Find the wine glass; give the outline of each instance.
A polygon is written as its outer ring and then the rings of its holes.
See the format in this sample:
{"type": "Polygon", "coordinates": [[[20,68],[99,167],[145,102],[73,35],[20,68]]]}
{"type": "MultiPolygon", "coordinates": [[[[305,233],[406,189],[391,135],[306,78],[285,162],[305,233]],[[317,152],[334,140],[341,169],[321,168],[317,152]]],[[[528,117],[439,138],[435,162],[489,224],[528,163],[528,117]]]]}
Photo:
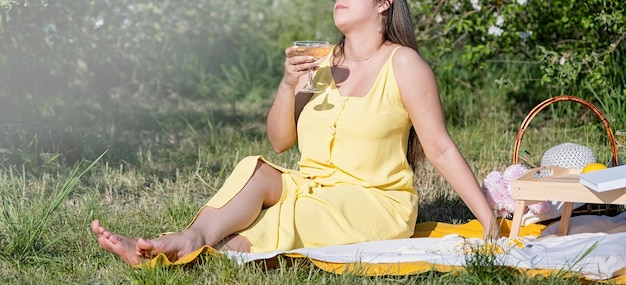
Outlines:
{"type": "MultiPolygon", "coordinates": [[[[305,40],[301,41],[296,41],[293,43],[296,48],[296,54],[302,56],[312,56],[317,60],[320,58],[326,56],[330,52],[331,46],[328,41],[324,41],[305,40]]],[[[308,73],[308,82],[303,89],[299,90],[299,92],[314,93],[320,93],[321,90],[315,88],[313,81],[313,68],[309,68],[308,73]]]]}

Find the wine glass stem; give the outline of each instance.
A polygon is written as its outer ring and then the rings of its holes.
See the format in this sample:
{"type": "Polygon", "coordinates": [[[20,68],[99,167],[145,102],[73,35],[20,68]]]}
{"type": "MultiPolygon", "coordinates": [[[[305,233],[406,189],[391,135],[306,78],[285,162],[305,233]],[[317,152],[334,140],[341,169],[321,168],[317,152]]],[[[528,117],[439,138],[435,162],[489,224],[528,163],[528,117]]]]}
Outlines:
{"type": "Polygon", "coordinates": [[[313,76],[313,70],[314,69],[310,68],[308,74],[308,79],[309,83],[308,85],[312,87],[310,88],[314,88],[313,85],[313,80],[312,82],[313,76]]]}

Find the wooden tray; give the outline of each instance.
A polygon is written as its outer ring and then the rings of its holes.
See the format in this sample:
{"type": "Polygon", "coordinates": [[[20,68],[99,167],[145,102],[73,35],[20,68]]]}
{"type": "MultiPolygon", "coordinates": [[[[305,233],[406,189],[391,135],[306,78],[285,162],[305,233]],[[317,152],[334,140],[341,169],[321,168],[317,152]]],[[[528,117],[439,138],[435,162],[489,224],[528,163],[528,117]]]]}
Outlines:
{"type": "Polygon", "coordinates": [[[561,216],[561,223],[558,232],[559,235],[566,235],[569,227],[569,222],[572,212],[572,206],[574,202],[611,204],[626,204],[626,187],[614,190],[603,192],[596,192],[579,183],[579,179],[578,175],[582,169],[570,169],[553,166],[545,166],[532,169],[517,179],[511,182],[511,192],[512,198],[516,199],[516,208],[514,213],[510,237],[515,237],[519,235],[519,231],[526,206],[541,201],[561,201],[565,202],[563,212],[561,216]],[[541,171],[550,173],[547,177],[541,178],[535,178],[535,175],[541,171]]]}

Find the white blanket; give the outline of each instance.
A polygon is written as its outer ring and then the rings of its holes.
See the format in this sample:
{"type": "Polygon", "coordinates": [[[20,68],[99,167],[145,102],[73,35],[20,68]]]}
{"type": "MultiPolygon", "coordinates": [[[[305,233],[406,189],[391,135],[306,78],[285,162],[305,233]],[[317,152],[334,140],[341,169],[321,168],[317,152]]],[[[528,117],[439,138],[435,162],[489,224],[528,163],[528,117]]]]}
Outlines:
{"type": "MultiPolygon", "coordinates": [[[[524,269],[561,270],[579,272],[589,279],[596,280],[611,279],[626,273],[626,222],[626,212],[616,217],[582,216],[571,218],[570,236],[556,236],[550,234],[559,224],[549,226],[539,238],[529,236],[521,238],[522,247],[513,246],[509,238],[503,238],[495,242],[504,252],[496,255],[496,264],[524,269]]],[[[226,252],[226,254],[242,263],[271,258],[278,255],[289,254],[300,254],[311,259],[333,263],[397,264],[407,262],[427,262],[434,265],[465,266],[467,257],[467,249],[485,244],[479,239],[467,239],[454,234],[441,238],[415,238],[367,242],[348,245],[332,246],[317,248],[305,248],[288,251],[281,251],[265,253],[256,253],[226,252]]]]}

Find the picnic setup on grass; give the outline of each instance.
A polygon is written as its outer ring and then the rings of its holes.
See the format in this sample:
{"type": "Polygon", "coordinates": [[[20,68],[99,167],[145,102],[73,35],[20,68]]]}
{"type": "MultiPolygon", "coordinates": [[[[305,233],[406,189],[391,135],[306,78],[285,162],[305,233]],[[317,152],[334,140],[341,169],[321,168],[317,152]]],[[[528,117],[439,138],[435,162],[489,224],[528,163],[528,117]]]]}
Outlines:
{"type": "Polygon", "coordinates": [[[592,104],[577,97],[563,95],[547,99],[532,109],[521,125],[515,141],[512,165],[502,172],[494,171],[485,177],[482,186],[488,200],[498,215],[502,238],[489,241],[482,240],[483,229],[478,221],[472,220],[464,224],[450,224],[438,222],[417,223],[412,238],[368,242],[353,244],[262,253],[219,252],[209,247],[204,247],[174,262],[170,262],[163,254],[143,264],[149,266],[186,264],[194,261],[201,254],[223,254],[241,263],[270,261],[279,257],[309,260],[321,269],[338,274],[347,273],[370,276],[388,276],[417,274],[431,271],[446,272],[465,269],[469,256],[479,253],[493,255],[496,264],[517,270],[520,274],[545,275],[566,272],[587,281],[604,281],[616,284],[626,284],[626,214],[621,210],[626,201],[626,166],[621,164],[617,149],[626,147],[616,141],[615,135],[601,111],[592,104]],[[573,143],[564,143],[548,149],[542,157],[541,166],[530,169],[519,163],[520,144],[528,125],[535,115],[551,104],[563,101],[571,101],[579,103],[591,109],[601,120],[608,136],[612,160],[606,164],[597,161],[593,151],[587,147],[573,143]]]}

